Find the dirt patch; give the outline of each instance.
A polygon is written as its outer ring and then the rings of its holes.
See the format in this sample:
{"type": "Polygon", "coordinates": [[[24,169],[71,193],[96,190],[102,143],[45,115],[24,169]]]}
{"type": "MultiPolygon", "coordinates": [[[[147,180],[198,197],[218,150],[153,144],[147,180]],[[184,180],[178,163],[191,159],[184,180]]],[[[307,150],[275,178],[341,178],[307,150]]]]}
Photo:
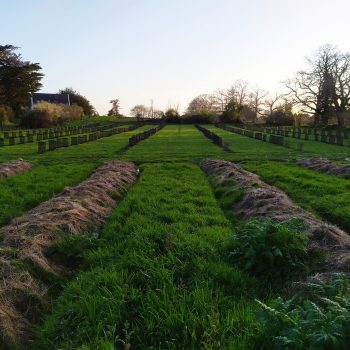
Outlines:
{"type": "Polygon", "coordinates": [[[89,231],[96,231],[104,222],[106,217],[110,214],[117,204],[116,198],[123,194],[137,180],[137,169],[133,163],[117,161],[112,161],[100,167],[86,180],[75,187],[65,189],[62,193],[31,210],[24,215],[15,219],[8,225],[0,229],[0,233],[3,237],[3,241],[0,245],[0,301],[1,305],[0,314],[0,328],[4,344],[10,346],[18,345],[18,340],[26,337],[26,326],[35,316],[35,311],[45,306],[47,291],[47,286],[38,278],[39,273],[61,275],[62,269],[51,258],[45,255],[47,248],[59,237],[65,234],[82,234],[89,231]]]}
{"type": "Polygon", "coordinates": [[[23,160],[24,159],[19,159],[4,163],[0,163],[0,179],[2,179],[20,173],[30,170],[32,168],[32,164],[23,160]]]}
{"type": "Polygon", "coordinates": [[[344,231],[333,225],[329,225],[314,216],[293,203],[285,193],[279,189],[269,185],[262,181],[257,175],[245,170],[238,165],[231,162],[220,160],[208,160],[201,163],[201,168],[209,175],[213,177],[214,185],[219,185],[228,182],[231,189],[243,189],[245,192],[243,198],[232,204],[232,210],[244,220],[259,217],[269,217],[279,222],[283,222],[295,218],[302,219],[309,227],[310,242],[308,247],[311,249],[317,248],[326,252],[326,259],[325,270],[329,272],[350,272],[350,236],[344,231]],[[234,179],[234,185],[230,180],[230,179],[234,179]]]}
{"type": "Polygon", "coordinates": [[[343,176],[347,177],[350,176],[350,164],[339,164],[331,161],[325,158],[307,158],[305,159],[301,159],[296,162],[300,166],[320,172],[338,176],[343,176]]]}

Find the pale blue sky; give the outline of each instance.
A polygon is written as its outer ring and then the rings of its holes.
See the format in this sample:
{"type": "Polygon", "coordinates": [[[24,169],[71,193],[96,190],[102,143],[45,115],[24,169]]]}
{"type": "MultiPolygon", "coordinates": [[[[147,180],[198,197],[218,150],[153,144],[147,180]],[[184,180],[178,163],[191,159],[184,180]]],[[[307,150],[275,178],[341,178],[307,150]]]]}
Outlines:
{"type": "Polygon", "coordinates": [[[100,113],[106,113],[109,108],[109,99],[120,98],[123,113],[128,114],[131,107],[138,103],[149,104],[152,98],[156,107],[164,109],[170,104],[179,104],[183,111],[191,99],[197,95],[228,87],[237,79],[243,79],[273,92],[279,89],[280,83],[303,65],[304,57],[311,54],[322,44],[331,43],[343,50],[350,50],[350,0],[258,0],[252,1],[232,0],[80,0],[0,0],[1,19],[0,24],[0,43],[20,46],[24,58],[41,64],[45,75],[42,92],[54,92],[63,87],[73,87],[91,100],[100,113]]]}

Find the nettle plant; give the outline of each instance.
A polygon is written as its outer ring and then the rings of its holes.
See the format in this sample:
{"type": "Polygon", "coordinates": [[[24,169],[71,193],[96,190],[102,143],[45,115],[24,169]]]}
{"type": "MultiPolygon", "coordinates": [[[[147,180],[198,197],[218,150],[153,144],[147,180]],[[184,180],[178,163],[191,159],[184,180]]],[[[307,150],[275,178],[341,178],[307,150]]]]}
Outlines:
{"type": "Polygon", "coordinates": [[[254,338],[255,345],[262,349],[318,349],[322,350],[335,349],[350,349],[350,284],[347,276],[336,274],[327,280],[315,283],[302,284],[303,291],[290,299],[279,298],[273,301],[268,305],[258,301],[259,309],[257,316],[261,326],[260,334],[254,338]]]}
{"type": "Polygon", "coordinates": [[[293,220],[283,223],[279,223],[267,218],[255,219],[243,224],[236,229],[236,232],[229,244],[229,256],[232,262],[239,265],[242,269],[274,285],[290,279],[308,269],[306,264],[310,258],[307,249],[308,237],[305,232],[307,228],[303,221],[297,220],[293,220]]]}

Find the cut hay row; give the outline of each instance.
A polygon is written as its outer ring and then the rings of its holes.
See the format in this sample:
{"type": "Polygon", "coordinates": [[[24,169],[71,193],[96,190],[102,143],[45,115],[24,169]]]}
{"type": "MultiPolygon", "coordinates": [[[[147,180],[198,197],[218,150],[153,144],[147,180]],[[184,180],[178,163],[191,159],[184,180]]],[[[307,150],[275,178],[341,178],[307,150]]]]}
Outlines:
{"type": "Polygon", "coordinates": [[[220,160],[206,160],[201,165],[202,170],[213,178],[214,185],[223,185],[233,190],[238,189],[244,189],[244,196],[239,200],[232,204],[232,210],[242,219],[246,220],[251,218],[264,217],[268,217],[279,222],[284,222],[294,218],[301,219],[309,226],[310,241],[309,246],[310,249],[320,249],[326,253],[325,271],[330,272],[350,272],[350,237],[347,233],[335,226],[327,224],[315,217],[292,202],[284,192],[277,188],[269,185],[262,181],[257,175],[245,170],[238,165],[228,161],[220,160]]]}
{"type": "Polygon", "coordinates": [[[1,163],[0,166],[0,179],[6,178],[29,170],[32,168],[32,164],[23,160],[24,159],[18,159],[5,163],[1,163]]]}
{"type": "Polygon", "coordinates": [[[320,172],[332,175],[341,176],[350,176],[350,164],[341,164],[333,162],[325,158],[307,158],[305,159],[301,159],[296,162],[300,166],[320,172]]]}
{"type": "Polygon", "coordinates": [[[0,333],[5,346],[14,346],[28,336],[27,327],[34,320],[38,310],[44,306],[49,286],[38,278],[38,273],[61,275],[63,270],[54,260],[45,254],[48,247],[56,240],[66,234],[76,235],[97,230],[105,222],[105,218],[109,215],[117,204],[115,198],[123,194],[137,180],[137,169],[133,163],[118,161],[110,161],[97,169],[87,180],[72,188],[67,188],[59,195],[41,204],[24,215],[15,219],[8,225],[0,229],[0,233],[3,239],[0,245],[0,333]]]}

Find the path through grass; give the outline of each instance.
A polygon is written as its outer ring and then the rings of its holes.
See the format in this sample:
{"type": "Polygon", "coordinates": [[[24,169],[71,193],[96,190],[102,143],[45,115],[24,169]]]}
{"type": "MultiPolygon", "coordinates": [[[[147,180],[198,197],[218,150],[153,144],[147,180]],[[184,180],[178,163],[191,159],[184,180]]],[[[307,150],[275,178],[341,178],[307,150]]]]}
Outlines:
{"type": "Polygon", "coordinates": [[[188,160],[206,157],[214,158],[212,157],[221,158],[228,154],[221,148],[214,144],[208,139],[193,125],[167,125],[166,127],[150,138],[130,149],[123,157],[122,159],[141,162],[144,161],[163,161],[188,160]]]}

